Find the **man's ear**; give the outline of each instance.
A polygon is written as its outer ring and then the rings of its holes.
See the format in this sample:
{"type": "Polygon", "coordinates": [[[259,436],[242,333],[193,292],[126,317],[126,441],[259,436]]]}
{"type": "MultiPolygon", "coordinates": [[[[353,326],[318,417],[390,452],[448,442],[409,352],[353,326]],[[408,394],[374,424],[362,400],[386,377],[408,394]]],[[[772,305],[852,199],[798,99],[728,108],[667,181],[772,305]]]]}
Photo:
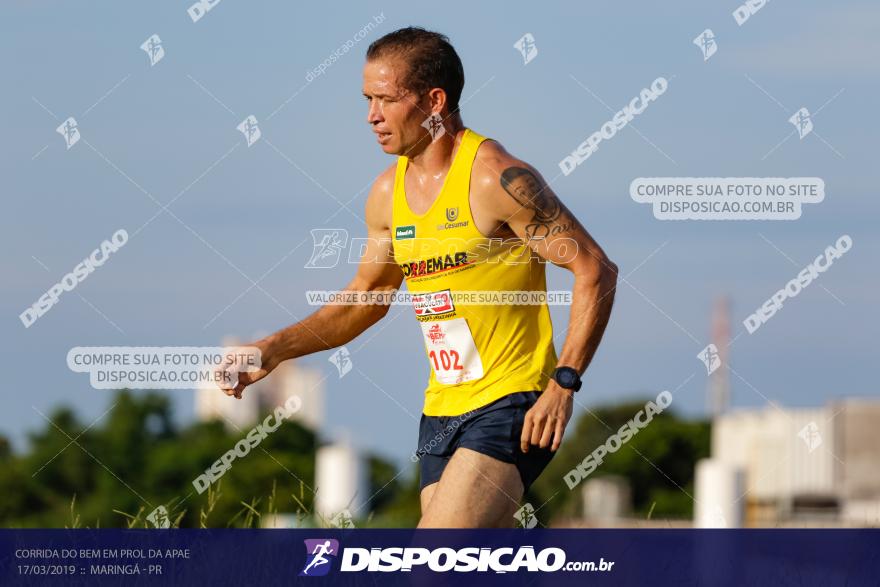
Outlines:
{"type": "Polygon", "coordinates": [[[447,97],[445,91],[441,88],[433,88],[427,94],[429,101],[430,108],[432,113],[442,113],[444,108],[447,104],[447,97]]]}

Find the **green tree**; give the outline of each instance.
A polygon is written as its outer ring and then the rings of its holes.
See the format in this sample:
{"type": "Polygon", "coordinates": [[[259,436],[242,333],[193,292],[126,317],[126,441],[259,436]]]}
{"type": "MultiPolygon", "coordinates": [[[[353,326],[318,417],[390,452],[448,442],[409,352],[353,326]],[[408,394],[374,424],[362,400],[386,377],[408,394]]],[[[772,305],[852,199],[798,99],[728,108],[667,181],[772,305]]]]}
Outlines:
{"type": "MultiPolygon", "coordinates": [[[[168,396],[152,392],[134,393],[123,390],[114,395],[107,413],[95,426],[85,427],[68,407],[52,411],[42,429],[30,434],[27,453],[14,455],[7,440],[0,436],[0,489],[5,497],[0,502],[0,524],[7,527],[58,527],[78,525],[108,527],[145,526],[145,519],[155,507],[163,504],[182,527],[212,527],[257,525],[266,513],[291,512],[310,517],[314,501],[314,462],[317,444],[315,433],[295,421],[286,421],[244,457],[237,457],[232,466],[209,491],[199,495],[192,481],[243,439],[249,430],[231,431],[220,422],[195,422],[178,430],[174,425],[168,396]]],[[[368,460],[372,509],[402,509],[400,495],[412,495],[412,490],[397,477],[393,465],[373,454],[368,460]]]]}
{"type": "MultiPolygon", "coordinates": [[[[709,455],[710,427],[708,422],[683,420],[676,416],[673,410],[669,409],[657,415],[626,444],[614,453],[608,455],[589,478],[612,474],[627,478],[631,487],[635,515],[645,515],[653,508],[652,517],[682,518],[692,516],[693,502],[687,494],[693,495],[693,481],[695,462],[709,455]]],[[[531,489],[528,499],[536,508],[543,506],[537,514],[543,523],[561,517],[580,517],[582,513],[581,492],[584,480],[571,491],[565,483],[564,475],[572,469],[645,407],[646,400],[594,408],[573,419],[574,431],[561,446],[557,454],[531,489]]]]}

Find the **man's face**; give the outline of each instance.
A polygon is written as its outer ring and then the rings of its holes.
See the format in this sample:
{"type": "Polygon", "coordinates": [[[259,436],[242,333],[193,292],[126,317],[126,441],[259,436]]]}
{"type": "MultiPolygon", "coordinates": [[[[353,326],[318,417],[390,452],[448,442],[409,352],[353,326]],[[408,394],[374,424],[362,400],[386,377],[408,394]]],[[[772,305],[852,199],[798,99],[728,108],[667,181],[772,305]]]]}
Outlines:
{"type": "Polygon", "coordinates": [[[383,151],[388,154],[412,156],[430,143],[430,137],[422,124],[431,114],[426,96],[421,99],[402,85],[406,64],[397,59],[378,59],[365,62],[363,91],[368,103],[368,122],[371,126],[383,151]]]}

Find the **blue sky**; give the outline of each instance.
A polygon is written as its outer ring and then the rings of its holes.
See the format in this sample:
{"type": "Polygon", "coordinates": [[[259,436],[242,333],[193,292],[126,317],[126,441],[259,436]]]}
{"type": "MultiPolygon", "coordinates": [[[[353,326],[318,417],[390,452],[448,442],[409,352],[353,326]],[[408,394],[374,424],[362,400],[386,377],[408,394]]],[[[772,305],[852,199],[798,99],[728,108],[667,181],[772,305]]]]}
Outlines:
{"type": "MultiPolygon", "coordinates": [[[[574,3],[447,3],[442,10],[398,2],[296,7],[290,3],[223,0],[195,24],[185,12],[189,2],[69,4],[6,2],[0,10],[0,60],[4,81],[0,172],[3,178],[3,347],[7,360],[7,400],[0,414],[0,431],[22,444],[24,431],[44,426],[39,414],[62,402],[75,406],[88,423],[105,411],[108,395],[65,366],[71,346],[215,345],[227,333],[246,338],[278,328],[310,313],[304,290],[342,288],[353,275],[354,267],[307,271],[311,228],[341,228],[362,237],[366,187],[392,160],[378,149],[365,121],[366,107],[360,92],[363,53],[372,39],[411,23],[448,34],[466,66],[465,124],[495,139],[553,179],[559,161],[612,116],[597,97],[617,111],[660,75],[669,80],[668,91],[627,127],[569,175],[557,177],[552,186],[628,277],[619,287],[612,321],[578,398],[579,408],[678,388],[673,405],[685,415],[704,415],[706,374],[695,355],[709,342],[712,299],[721,294],[732,299],[733,364],[732,404],[744,408],[772,401],[793,406],[820,405],[835,397],[876,395],[872,361],[877,318],[876,155],[880,9],[867,2],[768,3],[739,27],[731,15],[737,2],[667,4],[620,2],[587,7],[574,3]],[[633,178],[656,177],[823,177],[826,201],[806,207],[799,221],[663,222],[627,194],[633,178]],[[752,336],[740,322],[842,234],[853,237],[853,249],[752,336]],[[119,227],[134,234],[127,245],[27,330],[17,318],[21,312],[119,227]],[[306,74],[379,14],[386,18],[322,75],[306,84],[306,74]],[[787,118],[803,105],[813,112],[816,136],[790,139],[766,156],[793,129],[787,118]],[[68,150],[54,128],[73,115],[85,140],[68,150]],[[706,28],[714,30],[719,50],[707,63],[691,41],[706,28]],[[253,113],[265,138],[249,148],[235,126],[253,113]],[[539,54],[527,66],[512,45],[527,31],[534,36],[539,54]],[[160,35],[166,56],[152,68],[140,46],[152,34],[160,35]],[[173,205],[145,225],[170,200],[173,205]]],[[[302,361],[328,373],[325,439],[347,430],[357,444],[403,462],[416,444],[417,424],[387,394],[418,415],[428,371],[415,319],[402,306],[349,346],[358,369],[339,380],[325,352],[302,361]]],[[[562,268],[547,269],[550,289],[570,288],[572,279],[562,268]]],[[[192,392],[171,391],[183,420],[192,414],[192,392]]],[[[559,349],[568,318],[565,308],[552,309],[559,349]]]]}

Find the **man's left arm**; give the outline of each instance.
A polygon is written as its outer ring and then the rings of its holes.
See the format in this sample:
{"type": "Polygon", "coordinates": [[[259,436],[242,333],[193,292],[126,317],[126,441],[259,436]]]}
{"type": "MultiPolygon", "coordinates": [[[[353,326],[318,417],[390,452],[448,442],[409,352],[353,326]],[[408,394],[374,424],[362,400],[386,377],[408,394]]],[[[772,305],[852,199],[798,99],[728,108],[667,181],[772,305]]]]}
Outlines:
{"type": "MultiPolygon", "coordinates": [[[[617,268],[574,215],[568,210],[533,167],[505,153],[502,148],[486,161],[485,171],[491,169],[495,178],[495,187],[486,181],[482,182],[490,200],[503,222],[541,257],[572,272],[574,280],[568,330],[557,367],[571,367],[581,374],[586,370],[599,345],[611,313],[617,281],[617,268]]],[[[532,444],[555,451],[561,444],[565,428],[571,417],[574,391],[562,387],[552,378],[546,389],[526,416],[521,439],[521,450],[526,453],[532,444]]]]}

